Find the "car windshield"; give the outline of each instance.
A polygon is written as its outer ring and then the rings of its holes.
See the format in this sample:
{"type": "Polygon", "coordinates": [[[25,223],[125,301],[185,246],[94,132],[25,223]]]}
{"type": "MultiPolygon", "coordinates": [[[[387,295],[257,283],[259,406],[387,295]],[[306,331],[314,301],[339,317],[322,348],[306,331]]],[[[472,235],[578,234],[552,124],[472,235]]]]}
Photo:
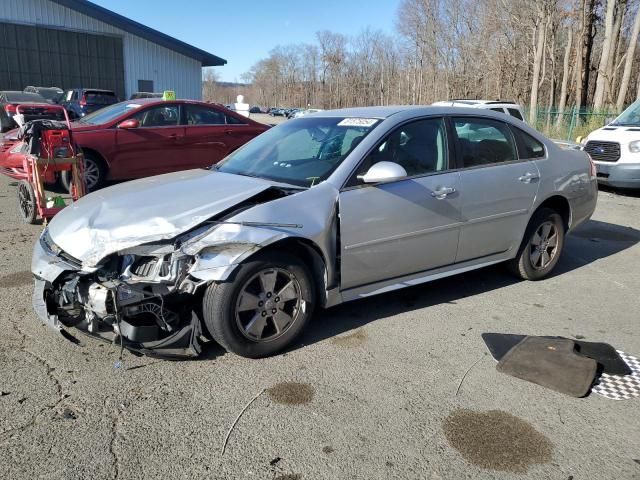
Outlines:
{"type": "Polygon", "coordinates": [[[230,155],[216,167],[218,171],[235,174],[257,177],[304,187],[311,187],[325,180],[346,157],[380,121],[376,119],[335,117],[307,117],[284,123],[263,133],[240,149],[230,155]]]}
{"type": "Polygon", "coordinates": [[[34,102],[47,103],[45,99],[40,95],[36,93],[18,92],[6,92],[5,96],[9,102],[34,102]]]}
{"type": "Polygon", "coordinates": [[[610,125],[640,125],[640,100],[637,100],[632,104],[617,117],[610,125]]]}
{"type": "Polygon", "coordinates": [[[134,110],[141,107],[142,105],[138,103],[120,102],[96,111],[85,116],[78,120],[77,123],[83,124],[96,125],[107,123],[115,119],[123,114],[134,110]]]}

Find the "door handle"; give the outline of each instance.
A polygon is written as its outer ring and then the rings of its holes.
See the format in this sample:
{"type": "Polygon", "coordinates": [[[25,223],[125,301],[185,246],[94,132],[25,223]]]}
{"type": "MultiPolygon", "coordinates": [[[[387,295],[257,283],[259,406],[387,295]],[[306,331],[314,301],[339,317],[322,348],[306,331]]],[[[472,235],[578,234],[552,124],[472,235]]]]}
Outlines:
{"type": "Polygon", "coordinates": [[[456,192],[456,189],[452,187],[441,187],[436,190],[432,192],[431,191],[431,196],[439,200],[445,199],[447,196],[456,192]]]}
{"type": "Polygon", "coordinates": [[[176,140],[178,139],[178,135],[176,134],[171,134],[167,137],[171,140],[176,140]]]}
{"type": "Polygon", "coordinates": [[[225,134],[230,135],[232,135],[234,133],[233,130],[225,130],[225,134]]]}
{"type": "Polygon", "coordinates": [[[530,172],[528,172],[518,178],[518,180],[524,183],[530,183],[534,180],[540,179],[538,175],[530,172]]]}

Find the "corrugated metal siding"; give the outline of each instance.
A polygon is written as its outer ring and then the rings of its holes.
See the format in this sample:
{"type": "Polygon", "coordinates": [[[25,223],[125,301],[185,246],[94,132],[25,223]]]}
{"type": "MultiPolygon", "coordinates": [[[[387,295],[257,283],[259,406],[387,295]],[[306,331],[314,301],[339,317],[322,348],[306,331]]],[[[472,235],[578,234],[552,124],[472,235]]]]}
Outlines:
{"type": "MultiPolygon", "coordinates": [[[[73,30],[119,36],[123,39],[125,86],[127,97],[137,90],[138,80],[152,80],[156,91],[175,90],[178,98],[202,99],[202,68],[200,62],[139,37],[47,0],[0,0],[0,21],[5,21],[73,30]]],[[[62,87],[75,87],[72,85],[66,85],[62,87]]]]}

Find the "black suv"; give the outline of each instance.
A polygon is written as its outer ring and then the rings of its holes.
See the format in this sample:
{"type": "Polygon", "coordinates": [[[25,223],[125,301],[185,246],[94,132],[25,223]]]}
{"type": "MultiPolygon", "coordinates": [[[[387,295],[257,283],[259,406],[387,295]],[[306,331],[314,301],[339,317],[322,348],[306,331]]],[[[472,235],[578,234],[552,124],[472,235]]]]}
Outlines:
{"type": "Polygon", "coordinates": [[[94,89],[78,88],[67,90],[58,102],[68,111],[70,118],[80,118],[87,114],[109,105],[116,103],[119,101],[114,92],[110,90],[94,89]]]}

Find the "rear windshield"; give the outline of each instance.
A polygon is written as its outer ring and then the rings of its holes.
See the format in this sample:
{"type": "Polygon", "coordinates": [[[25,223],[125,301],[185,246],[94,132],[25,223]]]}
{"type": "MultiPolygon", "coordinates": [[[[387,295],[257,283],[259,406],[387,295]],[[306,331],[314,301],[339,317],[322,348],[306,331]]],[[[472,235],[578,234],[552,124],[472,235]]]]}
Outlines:
{"type": "Polygon", "coordinates": [[[38,102],[47,103],[45,99],[40,95],[35,93],[17,92],[5,92],[5,96],[9,102],[38,102]]]}
{"type": "Polygon", "coordinates": [[[54,100],[58,99],[61,96],[63,92],[62,91],[57,89],[42,88],[38,90],[39,94],[46,99],[54,100]]]}
{"type": "Polygon", "coordinates": [[[95,104],[106,105],[112,104],[117,102],[114,92],[92,92],[88,91],[90,92],[86,92],[85,97],[87,103],[95,104]]]}

